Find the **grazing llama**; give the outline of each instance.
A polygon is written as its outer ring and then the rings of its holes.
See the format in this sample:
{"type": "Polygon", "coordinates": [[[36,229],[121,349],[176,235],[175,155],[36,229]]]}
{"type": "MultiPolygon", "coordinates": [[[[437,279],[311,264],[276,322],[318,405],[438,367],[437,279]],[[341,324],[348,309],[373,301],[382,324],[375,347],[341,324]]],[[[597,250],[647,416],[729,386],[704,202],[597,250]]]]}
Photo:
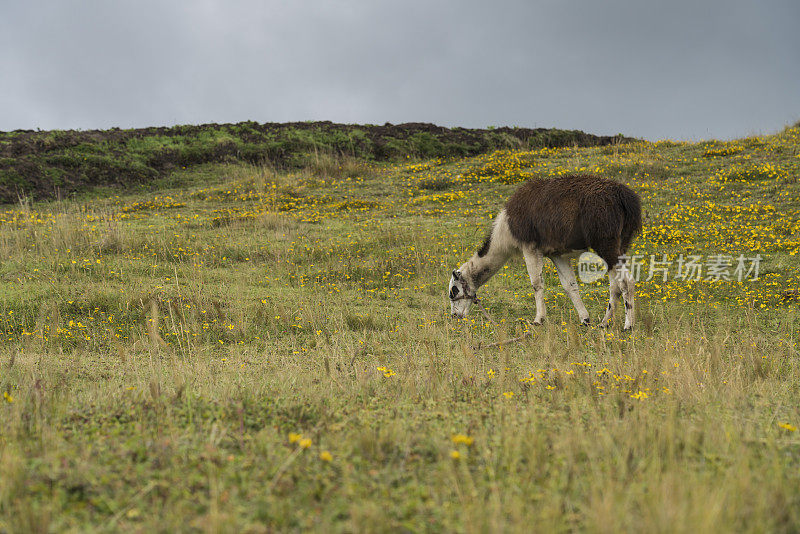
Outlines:
{"type": "Polygon", "coordinates": [[[510,198],[497,217],[481,248],[457,270],[453,271],[449,286],[449,294],[452,316],[463,318],[477,299],[476,290],[490,279],[512,255],[522,252],[535,293],[536,314],[534,324],[542,324],[546,316],[542,270],[545,256],[550,258],[555,265],[561,283],[576,309],[583,325],[590,325],[589,315],[581,299],[570,259],[591,248],[607,263],[610,282],[609,302],[600,326],[608,327],[620,295],[625,303],[625,329],[633,328],[634,321],[634,281],[622,258],[636,234],[641,231],[641,209],[639,196],[626,185],[591,175],[572,175],[548,179],[527,181],[510,198]]]}

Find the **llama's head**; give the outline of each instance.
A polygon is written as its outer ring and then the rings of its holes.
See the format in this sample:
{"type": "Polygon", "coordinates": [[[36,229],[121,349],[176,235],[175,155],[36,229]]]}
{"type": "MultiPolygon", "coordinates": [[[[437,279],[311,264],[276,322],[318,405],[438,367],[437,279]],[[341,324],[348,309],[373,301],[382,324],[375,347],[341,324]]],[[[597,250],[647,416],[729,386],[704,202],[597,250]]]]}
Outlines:
{"type": "Polygon", "coordinates": [[[477,299],[475,290],[460,270],[453,270],[448,290],[451,309],[451,314],[453,317],[464,318],[468,313],[472,305],[477,299]]]}

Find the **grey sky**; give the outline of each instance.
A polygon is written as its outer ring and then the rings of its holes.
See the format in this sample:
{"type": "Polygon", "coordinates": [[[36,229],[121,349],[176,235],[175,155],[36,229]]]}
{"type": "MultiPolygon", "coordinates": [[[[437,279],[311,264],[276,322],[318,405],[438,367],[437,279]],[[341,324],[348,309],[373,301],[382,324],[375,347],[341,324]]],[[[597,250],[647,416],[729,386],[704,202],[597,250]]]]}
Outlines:
{"type": "Polygon", "coordinates": [[[483,127],[490,125],[573,128],[599,134],[621,133],[652,139],[729,138],[776,131],[800,118],[800,3],[796,0],[656,0],[416,1],[296,1],[276,2],[191,0],[181,1],[119,0],[31,2],[0,0],[0,130],[132,127],[212,122],[326,120],[349,123],[430,122],[448,126],[483,127]]]}

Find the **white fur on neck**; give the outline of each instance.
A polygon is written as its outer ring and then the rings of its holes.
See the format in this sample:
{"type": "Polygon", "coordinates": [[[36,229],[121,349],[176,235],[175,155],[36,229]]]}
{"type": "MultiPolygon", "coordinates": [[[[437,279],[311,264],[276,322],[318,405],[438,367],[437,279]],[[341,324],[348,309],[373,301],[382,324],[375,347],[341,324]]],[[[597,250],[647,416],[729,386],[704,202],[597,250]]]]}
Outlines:
{"type": "Polygon", "coordinates": [[[486,254],[482,258],[476,253],[458,269],[469,283],[472,289],[476,290],[483,285],[504,265],[511,255],[521,250],[521,245],[511,234],[508,224],[508,220],[505,209],[498,214],[492,228],[490,245],[486,254]]]}

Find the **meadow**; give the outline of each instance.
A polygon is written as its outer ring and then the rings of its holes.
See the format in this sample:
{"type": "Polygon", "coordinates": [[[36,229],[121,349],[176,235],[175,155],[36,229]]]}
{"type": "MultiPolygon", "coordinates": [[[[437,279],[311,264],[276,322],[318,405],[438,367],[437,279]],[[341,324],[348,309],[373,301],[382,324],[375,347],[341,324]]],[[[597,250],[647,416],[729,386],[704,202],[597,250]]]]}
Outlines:
{"type": "MultiPolygon", "coordinates": [[[[605,146],[510,149],[463,157],[416,158],[387,162],[316,150],[295,169],[240,161],[177,167],[159,189],[98,189],[74,199],[8,204],[0,208],[0,474],[0,532],[156,531],[256,532],[317,530],[343,532],[514,531],[796,532],[800,527],[800,376],[798,365],[800,214],[800,124],[778,134],[723,142],[621,142],[605,146]],[[548,322],[533,328],[534,298],[521,257],[513,260],[479,292],[488,314],[451,319],[446,291],[450,273],[477,249],[494,216],[517,185],[527,180],[578,172],[597,174],[629,184],[643,199],[644,229],[629,253],[641,257],[642,276],[637,288],[637,327],[621,333],[622,309],[610,330],[581,327],[549,261],[546,267],[548,322]],[[694,256],[695,275],[677,272],[694,256]]],[[[581,285],[581,293],[596,325],[607,300],[607,280],[581,285]]]]}

